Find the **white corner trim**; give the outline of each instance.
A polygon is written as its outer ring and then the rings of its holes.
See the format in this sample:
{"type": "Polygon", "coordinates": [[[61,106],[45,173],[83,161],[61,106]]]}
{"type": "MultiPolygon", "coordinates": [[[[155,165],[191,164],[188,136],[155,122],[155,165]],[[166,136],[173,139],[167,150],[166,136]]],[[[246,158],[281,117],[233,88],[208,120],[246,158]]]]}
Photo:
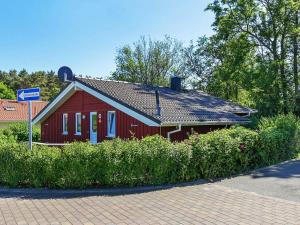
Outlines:
{"type": "Polygon", "coordinates": [[[117,109],[138,120],[149,126],[160,126],[158,123],[136,112],[113,100],[112,99],[105,96],[96,91],[91,88],[88,87],[77,81],[75,81],[75,87],[77,87],[83,90],[101,100],[112,106],[117,109]]]}
{"type": "Polygon", "coordinates": [[[34,124],[35,124],[41,121],[44,116],[47,115],[48,112],[58,103],[62,100],[64,96],[72,90],[75,86],[74,82],[73,82],[67,86],[56,98],[55,100],[50,103],[50,105],[47,105],[45,110],[40,114],[32,121],[33,123],[34,124]]]}

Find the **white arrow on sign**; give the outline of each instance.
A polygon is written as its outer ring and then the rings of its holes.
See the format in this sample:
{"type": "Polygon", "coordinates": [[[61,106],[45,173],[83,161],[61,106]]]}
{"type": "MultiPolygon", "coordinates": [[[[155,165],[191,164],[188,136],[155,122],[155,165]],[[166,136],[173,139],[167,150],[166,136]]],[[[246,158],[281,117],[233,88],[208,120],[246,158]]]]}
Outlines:
{"type": "Polygon", "coordinates": [[[23,100],[26,98],[32,97],[39,96],[39,92],[36,92],[26,93],[23,91],[19,94],[19,98],[23,100]]]}
{"type": "Polygon", "coordinates": [[[23,91],[19,94],[19,98],[23,100],[24,100],[24,91],[23,91]]]}

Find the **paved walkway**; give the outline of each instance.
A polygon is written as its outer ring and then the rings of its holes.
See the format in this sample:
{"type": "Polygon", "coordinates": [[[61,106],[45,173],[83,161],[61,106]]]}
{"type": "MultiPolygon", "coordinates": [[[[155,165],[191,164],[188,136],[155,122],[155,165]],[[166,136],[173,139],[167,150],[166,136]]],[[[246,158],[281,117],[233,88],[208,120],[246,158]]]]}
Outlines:
{"type": "Polygon", "coordinates": [[[0,224],[83,224],[175,224],[278,224],[300,224],[300,203],[272,197],[267,197],[253,193],[234,189],[214,184],[198,184],[182,187],[176,187],[163,190],[150,191],[146,189],[137,189],[142,193],[129,194],[125,194],[114,192],[108,195],[104,193],[90,192],[84,194],[80,192],[49,192],[35,193],[35,191],[27,193],[22,193],[8,192],[4,190],[0,191],[0,224]]]}
{"type": "Polygon", "coordinates": [[[292,201],[296,201],[300,203],[300,159],[296,160],[292,160],[288,161],[269,167],[255,171],[248,175],[240,176],[230,179],[226,179],[219,182],[218,184],[231,188],[247,191],[253,192],[267,196],[276,197],[292,201]]]}

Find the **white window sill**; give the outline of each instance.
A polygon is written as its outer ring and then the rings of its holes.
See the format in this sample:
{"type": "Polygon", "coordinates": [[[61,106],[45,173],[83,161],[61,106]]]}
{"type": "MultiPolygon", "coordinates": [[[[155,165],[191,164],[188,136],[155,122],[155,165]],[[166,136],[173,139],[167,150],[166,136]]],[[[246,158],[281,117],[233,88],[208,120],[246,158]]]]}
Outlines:
{"type": "Polygon", "coordinates": [[[107,135],[106,138],[116,138],[116,136],[107,135]]]}
{"type": "Polygon", "coordinates": [[[83,134],[81,133],[76,133],[73,135],[80,136],[83,134]]]}
{"type": "Polygon", "coordinates": [[[65,135],[68,135],[68,132],[64,132],[61,134],[65,135]]]}

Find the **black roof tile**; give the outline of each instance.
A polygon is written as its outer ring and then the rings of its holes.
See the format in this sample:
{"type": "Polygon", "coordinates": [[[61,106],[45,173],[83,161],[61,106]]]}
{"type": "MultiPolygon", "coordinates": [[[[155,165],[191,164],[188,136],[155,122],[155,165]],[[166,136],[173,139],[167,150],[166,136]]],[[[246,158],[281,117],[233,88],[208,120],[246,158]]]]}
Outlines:
{"type": "Polygon", "coordinates": [[[246,118],[236,115],[245,113],[254,112],[254,110],[247,108],[235,103],[215,97],[199,91],[190,90],[186,92],[186,90],[178,92],[166,87],[156,87],[147,85],[132,83],[117,81],[102,80],[81,78],[76,78],[76,80],[113,99],[145,116],[163,124],[171,124],[182,123],[191,124],[199,122],[220,122],[243,123],[248,121],[246,118]],[[161,115],[157,115],[155,90],[159,90],[161,111],[161,115]]]}

